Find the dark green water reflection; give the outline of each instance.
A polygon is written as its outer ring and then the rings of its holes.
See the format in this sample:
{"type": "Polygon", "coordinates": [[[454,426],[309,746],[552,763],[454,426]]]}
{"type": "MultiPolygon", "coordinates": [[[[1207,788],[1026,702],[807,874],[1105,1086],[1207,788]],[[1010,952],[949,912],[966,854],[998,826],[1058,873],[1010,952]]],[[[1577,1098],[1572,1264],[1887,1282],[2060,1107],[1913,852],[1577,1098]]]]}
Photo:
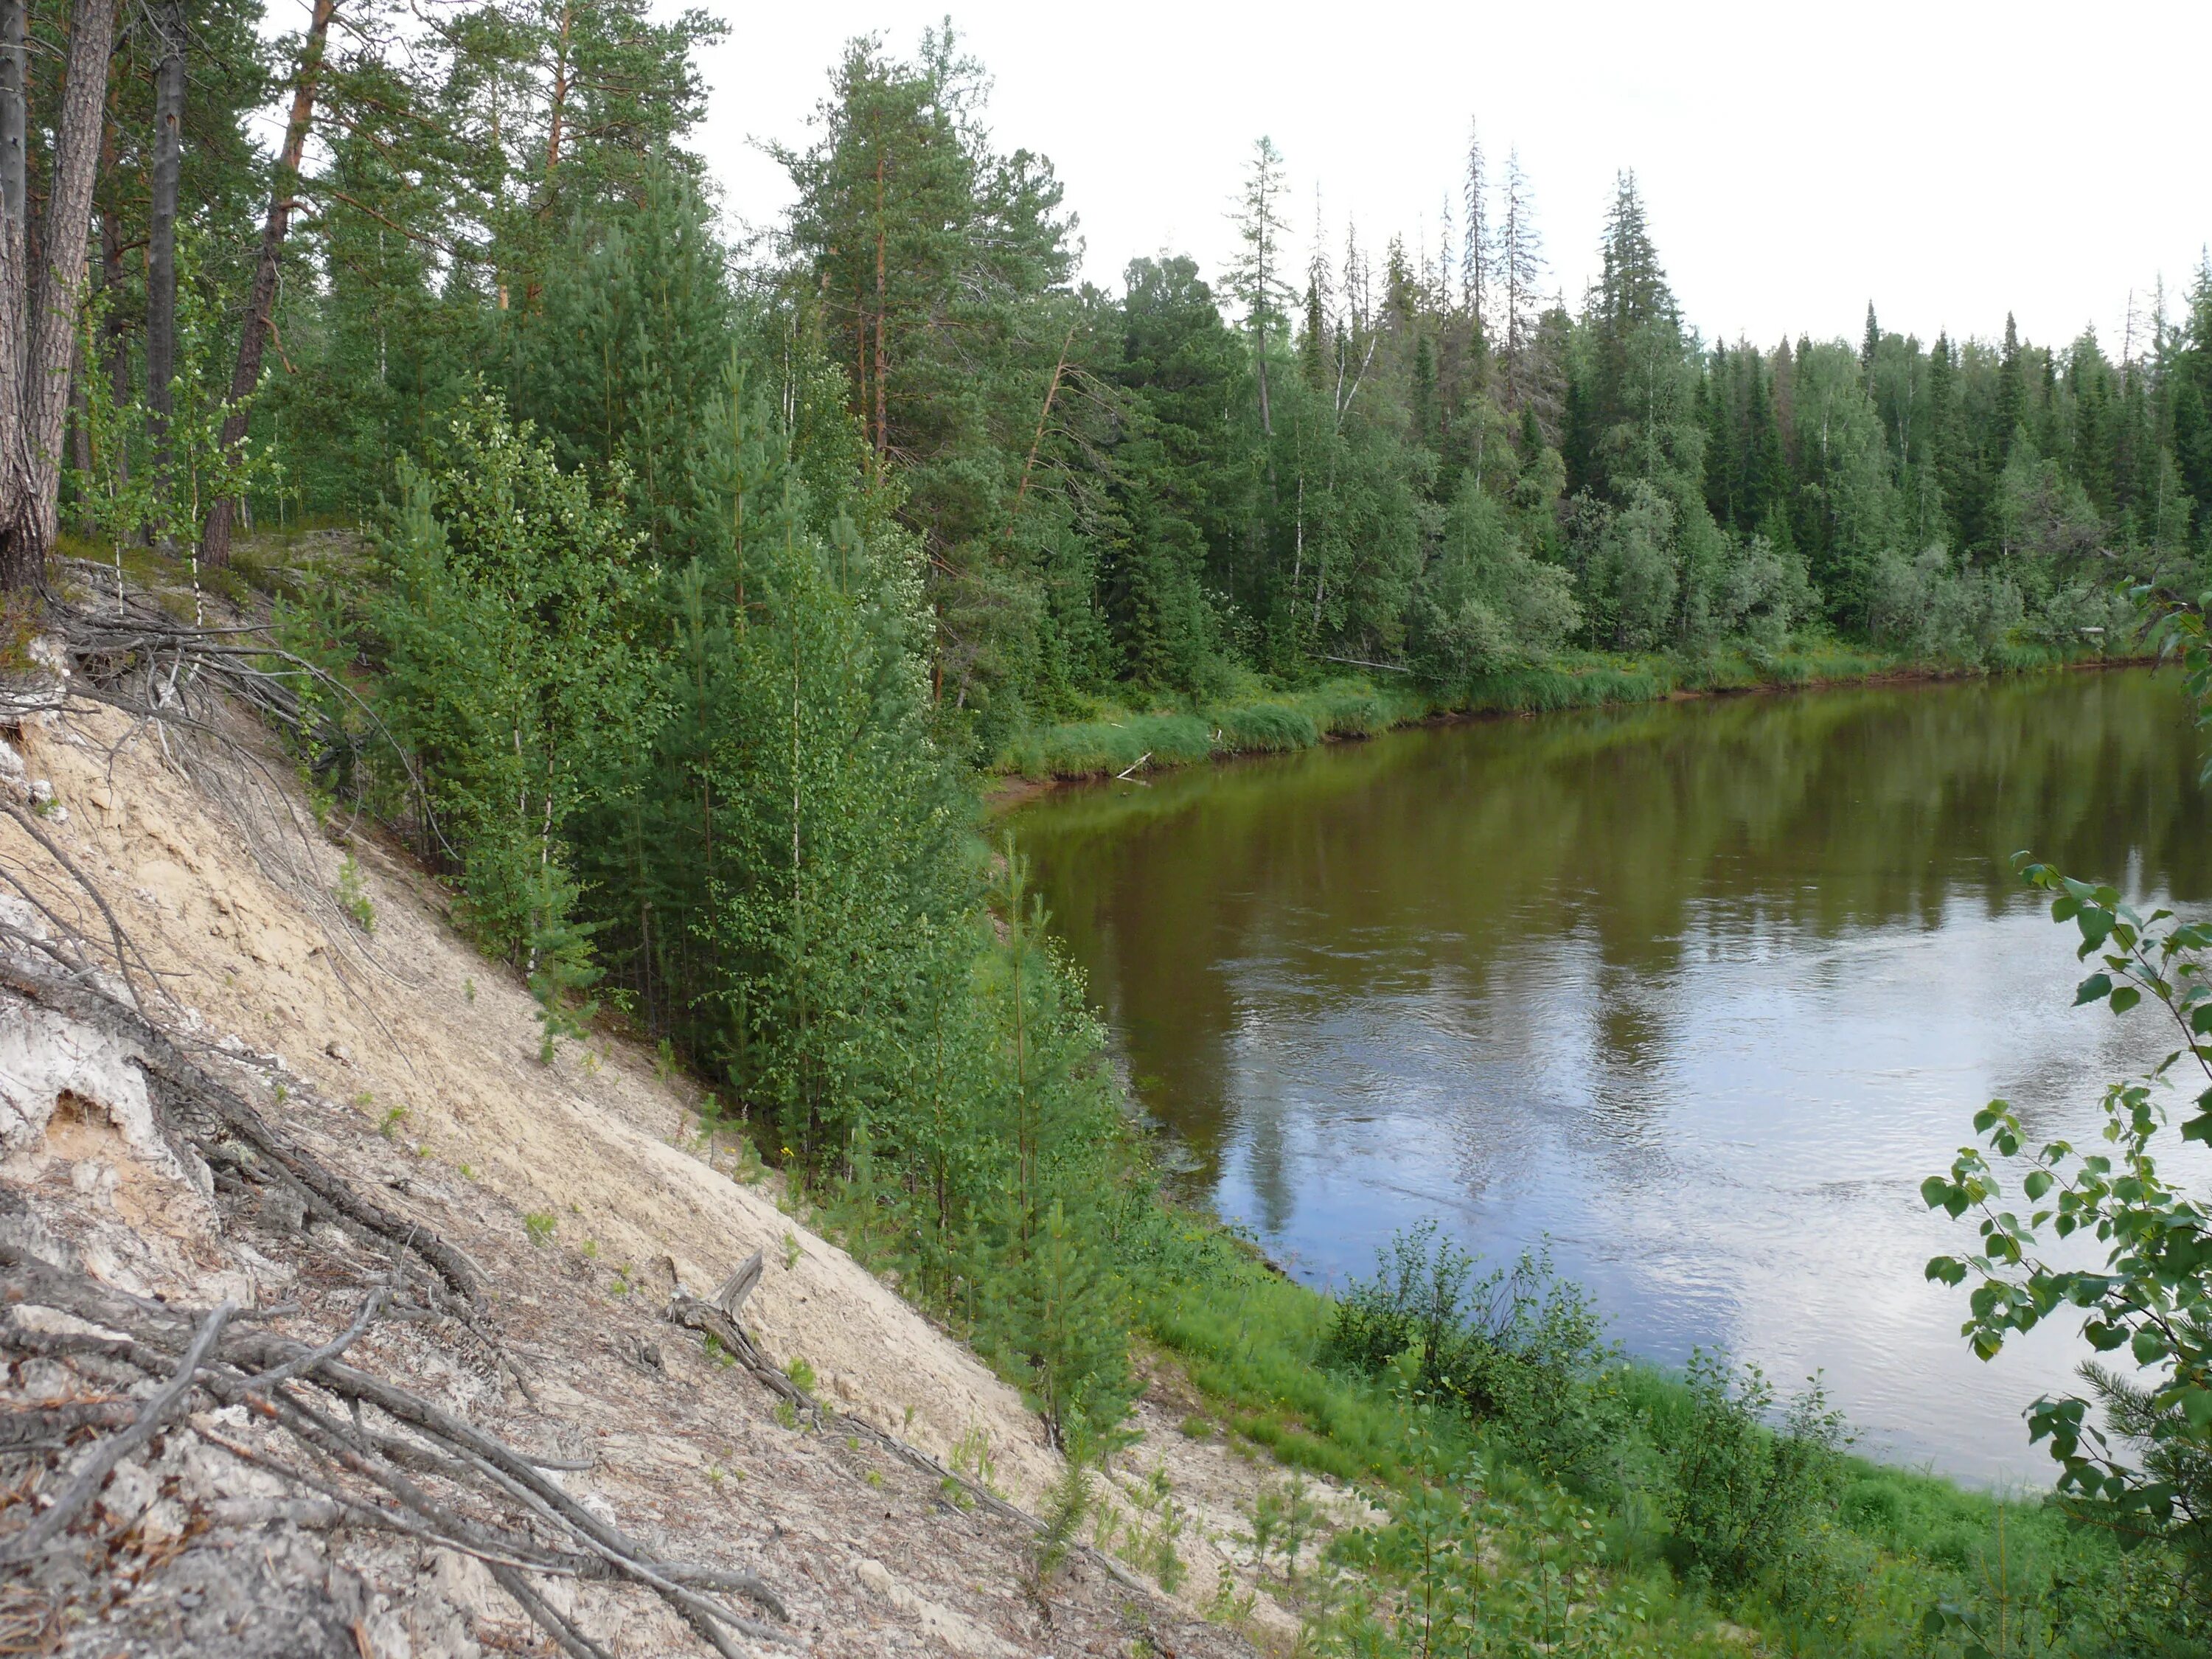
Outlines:
{"type": "Polygon", "coordinates": [[[1593,1285],[1631,1350],[1665,1360],[1717,1343],[1787,1377],[1820,1368],[1875,1448],[1979,1478],[2042,1475],[2017,1413],[2075,1358],[2063,1329],[1984,1367],[1964,1352],[1957,1297],[1922,1280],[1925,1256],[1965,1242],[1918,1203],[1918,1180],[1947,1164],[1983,1100],[2004,1094],[2043,1131],[2076,1133],[2093,1121],[2100,1084],[2152,1054],[2154,1030],[2068,1006],[2078,969],[2064,939],[2014,884],[2008,859],[2020,848],[2146,895],[2195,903],[2212,896],[2212,848],[2185,704],[2172,678],[2133,671],[1996,683],[1744,698],[1449,727],[1047,798],[1011,822],[1145,1102],[1189,1153],[1189,1182],[1316,1283],[1364,1273],[1392,1230],[1429,1214],[1496,1258],[1549,1235],[1562,1267],[1593,1285]]]}

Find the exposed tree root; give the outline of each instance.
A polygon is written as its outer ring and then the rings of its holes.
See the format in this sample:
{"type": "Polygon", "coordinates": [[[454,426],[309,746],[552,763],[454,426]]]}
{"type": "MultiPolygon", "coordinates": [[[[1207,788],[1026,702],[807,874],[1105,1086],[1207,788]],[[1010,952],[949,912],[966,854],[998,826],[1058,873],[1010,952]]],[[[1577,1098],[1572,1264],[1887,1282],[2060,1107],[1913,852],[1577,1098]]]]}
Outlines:
{"type": "MultiPolygon", "coordinates": [[[[788,1616],[777,1592],[750,1573],[665,1561],[570,1497],[546,1471],[559,1461],[535,1457],[454,1416],[421,1395],[343,1362],[342,1356],[416,1287],[409,1264],[429,1270],[419,1289],[509,1361],[479,1318],[483,1275],[464,1255],[421,1223],[390,1212],[331,1171],[202,1066],[91,962],[83,941],[48,909],[49,939],[0,923],[0,989],[119,1042],[147,1079],[157,1132],[187,1169],[196,1162],[242,1184],[285,1189],[309,1218],[328,1221],[383,1253],[394,1265],[345,1328],[316,1346],[274,1334],[252,1310],[188,1309],[129,1295],[0,1240],[0,1349],[93,1369],[117,1391],[137,1378],[163,1377],[166,1384],[140,1407],[110,1401],[55,1406],[0,1419],[0,1445],[52,1462],[87,1430],[117,1428],[79,1455],[56,1501],[0,1540],[0,1565],[21,1569],[70,1546],[70,1529],[120,1461],[203,1397],[245,1407],[267,1435],[282,1435],[295,1455],[283,1459],[185,1418],[183,1428],[286,1480],[349,1523],[381,1528],[482,1560],[516,1605],[568,1653],[606,1659],[604,1650],[530,1587],[532,1576],[631,1583],[652,1590],[725,1659],[742,1659],[729,1638],[790,1643],[778,1626],[735,1612],[718,1596],[742,1595],[779,1621],[788,1616]],[[65,1315],[83,1327],[59,1332],[25,1322],[16,1311],[28,1305],[65,1315]]],[[[0,1494],[0,1512],[16,1507],[25,1491],[0,1494]]],[[[118,927],[113,945],[119,963],[131,954],[118,927]]],[[[72,866],[68,872],[89,892],[91,882],[72,866]]]]}
{"type": "Polygon", "coordinates": [[[0,1326],[0,1346],[25,1356],[88,1362],[110,1371],[169,1379],[122,1431],[97,1442],[79,1461],[60,1498],[0,1545],[0,1565],[17,1565],[66,1545],[63,1534],[118,1461],[202,1393],[222,1406],[239,1405],[307,1459],[303,1468],[210,1431],[204,1437],[343,1507],[355,1523],[382,1527],[485,1562],[517,1604],[571,1653],[601,1651],[529,1589],[526,1574],[631,1582],[652,1589],[716,1650],[732,1655],[724,1631],[757,1640],[790,1641],[778,1626],[735,1613],[711,1592],[744,1595],[779,1620],[788,1616],[777,1593],[750,1573],[665,1561],[568,1495],[529,1455],[454,1416],[421,1395],[342,1362],[339,1356],[374,1325],[386,1295],[375,1291],[345,1331],[313,1347],[238,1320],[232,1304],[205,1312],[129,1296],[0,1242],[0,1304],[51,1309],[92,1328],[46,1331],[13,1318],[0,1326]],[[321,1401],[348,1407],[352,1419],[333,1413],[321,1401]]]}

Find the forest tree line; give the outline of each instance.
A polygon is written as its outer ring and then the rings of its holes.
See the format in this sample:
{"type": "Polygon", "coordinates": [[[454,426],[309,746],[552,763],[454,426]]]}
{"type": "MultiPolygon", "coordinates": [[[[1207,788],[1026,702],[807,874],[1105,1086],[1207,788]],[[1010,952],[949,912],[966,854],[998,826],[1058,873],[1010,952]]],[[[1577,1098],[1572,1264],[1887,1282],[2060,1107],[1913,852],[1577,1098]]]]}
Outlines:
{"type": "MultiPolygon", "coordinates": [[[[1300,209],[1281,157],[1262,139],[1231,204],[1241,251],[1217,283],[1186,258],[1133,260],[1115,289],[1076,281],[1072,222],[1048,161],[994,139],[979,68],[939,33],[905,59],[866,40],[845,54],[805,143],[777,149],[796,198],[785,221],[738,248],[724,239],[690,133],[705,105],[694,52],[721,28],[698,11],[657,22],[636,0],[504,0],[421,14],[379,0],[317,0],[298,36],[264,37],[258,5],[171,0],[122,14],[98,122],[58,483],[65,525],[91,544],[131,537],[226,558],[234,524],[353,521],[392,497],[398,458],[425,453],[462,406],[488,396],[550,441],[664,557],[670,527],[699,506],[696,451],[734,345],[814,487],[866,538],[894,528],[920,550],[939,726],[986,759],[1024,724],[1073,717],[1099,699],[1218,698],[1254,674],[1290,682],[1350,662],[1443,688],[1565,651],[1771,653],[1811,630],[1924,657],[1978,657],[2008,637],[2066,646],[2124,623],[2110,599],[2124,579],[2179,580],[2202,553],[2212,484],[2212,264],[2180,296],[2146,295],[2116,341],[1901,336],[1868,313],[1863,338],[1708,343],[1684,320],[1632,173],[1619,177],[1593,283],[1571,304],[1552,283],[1533,193],[1517,158],[1470,139],[1434,246],[1340,244],[1294,267],[1286,251],[1300,209]],[[277,155],[264,155],[250,124],[271,106],[286,117],[277,155]]],[[[27,9],[29,140],[17,228],[34,266],[58,193],[65,56],[104,0],[27,9]]]]}

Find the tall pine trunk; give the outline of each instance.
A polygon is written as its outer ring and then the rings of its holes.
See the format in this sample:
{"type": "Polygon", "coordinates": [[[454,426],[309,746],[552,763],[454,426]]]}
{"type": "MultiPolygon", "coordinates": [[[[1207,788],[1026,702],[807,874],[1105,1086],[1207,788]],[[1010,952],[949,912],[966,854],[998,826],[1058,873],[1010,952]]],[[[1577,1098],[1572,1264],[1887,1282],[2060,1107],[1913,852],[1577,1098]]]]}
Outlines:
{"type": "MultiPolygon", "coordinates": [[[[123,286],[123,238],[117,210],[111,201],[100,212],[100,286],[111,298],[105,321],[111,401],[117,412],[129,406],[132,393],[127,327],[117,301],[123,286]]],[[[118,161],[117,135],[113,120],[114,91],[111,87],[107,116],[103,121],[100,167],[102,173],[112,177],[118,161]]],[[[126,483],[130,475],[129,444],[118,442],[109,460],[118,487],[126,483]]]]}
{"type": "Polygon", "coordinates": [[[26,30],[28,0],[0,0],[0,233],[15,251],[17,265],[22,264],[27,205],[27,58],[26,30]]]}
{"type": "Polygon", "coordinates": [[[167,0],[155,16],[159,56],[155,76],[154,143],[150,184],[147,327],[148,400],[157,481],[167,490],[176,350],[176,229],[181,165],[181,129],[185,85],[184,15],[180,0],[167,0]]]}
{"type": "MultiPolygon", "coordinates": [[[[257,264],[242,325],[239,352],[219,441],[225,457],[245,437],[250,416],[248,401],[258,385],[276,287],[281,254],[288,230],[306,141],[311,125],[330,25],[337,0],[314,0],[308,32],[304,41],[283,143],[279,155],[257,264]]],[[[200,557],[205,564],[218,568],[228,564],[235,502],[225,496],[212,503],[204,530],[200,557]]]]}
{"type": "MultiPolygon", "coordinates": [[[[61,453],[70,389],[70,371],[84,280],[91,206],[118,0],[75,0],[54,135],[53,169],[33,284],[27,225],[11,223],[0,240],[0,588],[24,592],[41,583],[57,529],[61,453]]],[[[0,127],[27,131],[20,87],[0,127]]]]}

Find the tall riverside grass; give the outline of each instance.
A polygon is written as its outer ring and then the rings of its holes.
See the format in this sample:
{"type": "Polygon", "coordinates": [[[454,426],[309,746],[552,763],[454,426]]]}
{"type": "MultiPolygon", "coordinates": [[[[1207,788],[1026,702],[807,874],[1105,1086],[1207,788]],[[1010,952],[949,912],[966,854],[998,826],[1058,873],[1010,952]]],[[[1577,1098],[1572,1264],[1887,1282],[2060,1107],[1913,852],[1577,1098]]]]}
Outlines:
{"type": "Polygon", "coordinates": [[[2063,668],[2084,656],[2033,643],[2000,645],[1983,664],[1917,662],[1826,642],[1775,654],[1719,652],[1695,658],[1610,659],[1596,655],[1500,671],[1443,690],[1346,678],[1297,690],[1255,688],[1248,696],[1184,712],[1158,710],[1034,727],[1018,735],[995,759],[991,770],[1034,780],[1086,778],[1179,766],[1216,757],[1295,752],[1333,738],[1364,737],[1433,716],[1532,714],[1652,702],[1676,693],[1710,694],[1824,684],[1842,685],[1884,678],[2026,673],[2063,668]]]}
{"type": "Polygon", "coordinates": [[[1176,766],[1206,758],[1216,751],[1211,726],[1196,714],[1136,714],[1120,723],[1096,720],[1042,728],[1018,736],[1002,758],[1000,769],[1030,778],[1097,776],[1120,773],[1148,760],[1152,766],[1176,766]]]}

